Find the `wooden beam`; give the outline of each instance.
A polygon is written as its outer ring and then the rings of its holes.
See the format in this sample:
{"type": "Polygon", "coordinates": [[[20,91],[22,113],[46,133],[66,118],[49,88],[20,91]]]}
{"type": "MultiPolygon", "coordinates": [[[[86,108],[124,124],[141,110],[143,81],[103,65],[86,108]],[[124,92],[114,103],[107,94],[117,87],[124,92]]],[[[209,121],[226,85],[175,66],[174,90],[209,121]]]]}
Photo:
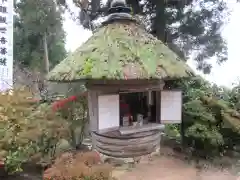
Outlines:
{"type": "Polygon", "coordinates": [[[155,84],[157,83],[139,84],[87,84],[87,88],[91,90],[96,90],[104,92],[112,91],[113,92],[141,92],[150,90],[154,91],[158,90],[158,91],[162,90],[165,84],[162,82],[155,84]]]}
{"type": "Polygon", "coordinates": [[[134,79],[136,80],[91,80],[87,81],[86,85],[87,84],[98,85],[118,85],[123,84],[127,85],[140,84],[160,84],[164,82],[163,80],[152,79],[150,80],[144,80],[138,79],[140,80],[136,79],[138,80],[134,79]]]}
{"type": "Polygon", "coordinates": [[[160,131],[164,129],[165,127],[164,125],[160,124],[150,123],[152,124],[145,124],[142,126],[138,126],[134,127],[134,126],[125,127],[121,127],[119,130],[122,135],[132,134],[148,131],[160,130],[160,131]]]}

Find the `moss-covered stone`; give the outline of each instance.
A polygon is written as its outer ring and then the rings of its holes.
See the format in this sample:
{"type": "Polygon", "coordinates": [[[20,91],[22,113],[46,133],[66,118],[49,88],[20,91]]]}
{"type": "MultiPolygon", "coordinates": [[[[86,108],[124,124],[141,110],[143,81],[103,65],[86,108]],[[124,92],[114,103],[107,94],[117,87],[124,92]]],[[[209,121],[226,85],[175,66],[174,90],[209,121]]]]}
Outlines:
{"type": "Polygon", "coordinates": [[[49,74],[48,79],[52,81],[70,81],[88,79],[111,79],[115,80],[128,79],[152,79],[150,78],[164,79],[168,78],[173,79],[185,77],[189,77],[194,75],[193,71],[189,68],[187,64],[178,58],[176,54],[171,51],[168,47],[147,32],[134,22],[128,22],[120,23],[115,22],[102,27],[84,44],[71,54],[53,69],[49,74]]]}

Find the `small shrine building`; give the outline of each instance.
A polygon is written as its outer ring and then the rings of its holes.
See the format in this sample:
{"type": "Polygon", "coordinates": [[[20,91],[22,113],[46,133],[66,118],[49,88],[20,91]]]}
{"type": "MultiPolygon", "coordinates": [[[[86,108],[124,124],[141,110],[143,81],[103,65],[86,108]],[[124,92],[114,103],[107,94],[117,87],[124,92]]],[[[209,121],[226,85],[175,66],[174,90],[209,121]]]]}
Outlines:
{"type": "Polygon", "coordinates": [[[48,75],[48,80],[58,82],[68,82],[79,81],[86,87],[88,94],[88,101],[90,128],[92,139],[94,149],[103,154],[108,156],[124,158],[135,157],[149,154],[159,148],[161,135],[164,128],[164,124],[181,123],[182,113],[182,92],[179,90],[164,89],[164,85],[168,81],[183,78],[190,78],[195,76],[193,70],[162,42],[150,34],[135,20],[131,14],[131,10],[124,1],[112,1],[111,7],[107,19],[97,31],[93,34],[91,38],[75,51],[57,65],[48,75]]]}

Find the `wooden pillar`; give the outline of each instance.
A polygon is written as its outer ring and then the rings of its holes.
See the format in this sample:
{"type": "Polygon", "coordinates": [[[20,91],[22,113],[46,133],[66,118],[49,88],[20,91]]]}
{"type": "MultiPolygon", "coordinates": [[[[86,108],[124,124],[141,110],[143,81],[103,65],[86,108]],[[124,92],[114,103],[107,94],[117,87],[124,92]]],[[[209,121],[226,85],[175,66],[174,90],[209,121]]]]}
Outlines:
{"type": "Polygon", "coordinates": [[[148,91],[147,94],[147,101],[148,113],[148,117],[151,118],[151,107],[153,103],[152,95],[152,91],[148,91]]]}
{"type": "Polygon", "coordinates": [[[98,131],[98,95],[97,91],[91,90],[89,90],[88,95],[88,103],[89,119],[89,125],[90,127],[89,126],[90,131],[98,131]]]}
{"type": "Polygon", "coordinates": [[[161,113],[160,115],[161,111],[160,113],[161,109],[161,91],[156,91],[156,119],[157,123],[161,123],[161,113]]]}

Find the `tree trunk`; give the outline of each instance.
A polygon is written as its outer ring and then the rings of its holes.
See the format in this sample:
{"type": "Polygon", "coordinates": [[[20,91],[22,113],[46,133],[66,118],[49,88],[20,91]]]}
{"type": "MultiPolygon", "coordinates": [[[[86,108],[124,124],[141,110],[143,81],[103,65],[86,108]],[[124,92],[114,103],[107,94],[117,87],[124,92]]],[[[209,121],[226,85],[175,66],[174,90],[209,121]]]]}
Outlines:
{"type": "Polygon", "coordinates": [[[154,33],[157,37],[159,39],[165,43],[166,43],[167,40],[166,35],[167,35],[166,32],[166,25],[165,8],[166,8],[165,5],[165,1],[163,0],[151,0],[156,7],[155,10],[156,8],[156,18],[154,20],[153,25],[153,29],[154,33]]]}
{"type": "Polygon", "coordinates": [[[132,7],[133,13],[134,14],[141,14],[143,11],[141,6],[140,5],[139,0],[127,0],[127,4],[128,4],[132,7]]]}
{"type": "Polygon", "coordinates": [[[100,0],[92,0],[91,3],[92,11],[95,13],[97,13],[100,8],[100,0]]]}
{"type": "Polygon", "coordinates": [[[43,37],[44,52],[44,62],[45,70],[46,74],[50,72],[49,71],[50,67],[48,66],[50,66],[48,52],[48,47],[47,38],[47,34],[45,31],[43,37]]]}

